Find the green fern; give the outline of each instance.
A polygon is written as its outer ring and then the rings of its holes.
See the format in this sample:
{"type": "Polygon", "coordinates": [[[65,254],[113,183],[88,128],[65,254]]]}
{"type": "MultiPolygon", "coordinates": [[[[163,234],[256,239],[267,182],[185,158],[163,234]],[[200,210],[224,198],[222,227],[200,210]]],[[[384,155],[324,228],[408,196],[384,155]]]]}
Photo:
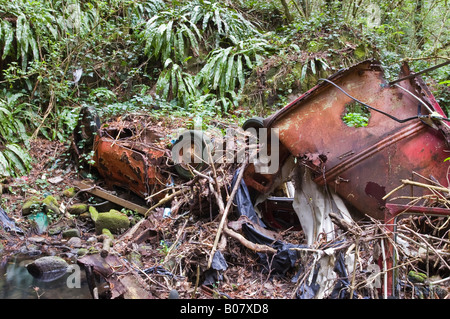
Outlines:
{"type": "Polygon", "coordinates": [[[194,1],[190,1],[184,10],[189,13],[190,21],[200,27],[203,33],[203,37],[204,41],[214,48],[218,48],[220,44],[229,40],[231,45],[236,45],[241,41],[258,36],[259,32],[253,23],[248,20],[238,12],[232,8],[227,6],[222,2],[216,1],[207,1],[198,0],[194,1]]]}
{"type": "Polygon", "coordinates": [[[152,0],[148,1],[140,2],[132,1],[127,4],[126,11],[128,16],[131,17],[131,23],[132,27],[138,27],[144,22],[155,15],[162,11],[167,9],[166,3],[162,0],[152,0]]]}
{"type": "Polygon", "coordinates": [[[179,105],[183,107],[188,105],[199,95],[195,83],[194,79],[190,74],[183,72],[181,67],[169,58],[165,61],[164,69],[158,79],[156,86],[156,91],[160,98],[167,101],[177,99],[179,105]]]}
{"type": "Polygon", "coordinates": [[[191,53],[197,57],[199,53],[199,41],[201,37],[200,31],[197,26],[187,19],[186,14],[182,14],[178,11],[172,9],[170,10],[161,12],[148,20],[143,31],[139,35],[143,42],[145,47],[144,52],[149,56],[161,61],[166,61],[170,58],[177,63],[183,63],[191,53]]]}
{"type": "Polygon", "coordinates": [[[0,176],[12,176],[21,175],[27,173],[31,167],[31,159],[26,149],[28,145],[28,137],[23,120],[20,116],[23,104],[20,104],[19,99],[24,95],[20,94],[8,94],[5,99],[0,99],[0,176]],[[25,147],[18,145],[20,144],[25,146],[25,147]]]}
{"type": "Polygon", "coordinates": [[[0,45],[3,49],[2,59],[10,57],[17,61],[19,61],[23,70],[27,68],[29,62],[40,60],[42,52],[47,50],[48,41],[53,42],[64,39],[67,35],[76,33],[81,36],[85,35],[93,29],[98,23],[100,18],[96,10],[90,10],[93,6],[88,3],[83,7],[76,1],[66,3],[57,1],[53,4],[49,5],[49,3],[26,0],[19,0],[17,1],[3,2],[0,8],[0,15],[9,17],[7,19],[0,19],[0,45]]]}
{"type": "Polygon", "coordinates": [[[196,76],[196,84],[202,87],[204,92],[215,91],[220,98],[224,98],[226,93],[233,92],[237,89],[241,90],[245,84],[246,72],[252,70],[256,64],[260,63],[262,56],[273,49],[266,40],[258,39],[252,39],[254,40],[240,41],[236,46],[217,49],[211,52],[206,64],[196,76]]]}
{"type": "Polygon", "coordinates": [[[319,68],[320,68],[324,71],[328,70],[331,68],[323,58],[311,58],[306,60],[303,64],[302,71],[301,69],[300,82],[303,83],[306,79],[306,77],[309,69],[310,71],[314,75],[318,74],[319,68]]]}
{"type": "Polygon", "coordinates": [[[20,176],[26,174],[31,168],[31,158],[27,151],[20,146],[16,144],[6,144],[3,150],[0,149],[0,169],[2,169],[0,175],[7,176],[20,176]]]}

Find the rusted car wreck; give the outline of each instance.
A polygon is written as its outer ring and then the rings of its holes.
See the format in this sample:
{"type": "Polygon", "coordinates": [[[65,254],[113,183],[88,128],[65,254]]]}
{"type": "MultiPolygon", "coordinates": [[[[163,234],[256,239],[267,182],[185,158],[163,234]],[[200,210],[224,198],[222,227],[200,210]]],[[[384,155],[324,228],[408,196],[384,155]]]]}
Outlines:
{"type": "MultiPolygon", "coordinates": [[[[405,63],[397,81],[387,83],[381,64],[375,60],[368,60],[337,72],[326,79],[320,79],[317,85],[266,119],[250,120],[244,129],[266,130],[268,139],[259,142],[269,160],[258,153],[245,168],[243,180],[248,190],[251,203],[270,228],[296,227],[304,230],[308,246],[320,238],[333,238],[332,214],[344,220],[367,217],[382,221],[393,234],[398,216],[406,214],[422,214],[450,216],[450,210],[442,207],[411,205],[408,199],[413,192],[415,196],[426,196],[430,191],[426,188],[402,185],[402,180],[423,178],[445,189],[448,185],[448,165],[444,162],[449,155],[448,148],[450,129],[445,114],[420,76],[415,76],[405,63]],[[369,120],[365,127],[349,127],[343,119],[344,115],[356,106],[368,113],[369,120]],[[289,182],[292,188],[281,197],[274,197],[275,190],[289,182]],[[277,163],[274,171],[263,170],[266,163],[277,163]],[[395,202],[388,202],[387,197],[395,190],[397,197],[395,202]]],[[[119,186],[130,190],[141,197],[157,199],[164,195],[161,191],[171,183],[170,176],[159,169],[169,156],[170,151],[157,143],[158,139],[150,130],[138,132],[125,125],[100,128],[100,124],[95,114],[86,110],[82,114],[74,141],[83,141],[92,146],[94,167],[110,186],[119,186]]],[[[186,143],[203,159],[195,164],[197,168],[210,160],[203,152],[208,143],[202,134],[190,132],[177,139],[177,143],[186,143]]],[[[387,244],[385,259],[378,261],[391,270],[395,263],[393,248],[387,244]]],[[[387,295],[394,295],[395,277],[389,270],[387,284],[384,288],[387,295]]],[[[186,177],[189,172],[189,162],[174,166],[186,177]]],[[[172,160],[187,154],[170,154],[172,160]]]]}
{"type": "MultiPolygon", "coordinates": [[[[424,207],[408,204],[412,195],[419,197],[432,193],[426,188],[400,186],[403,180],[423,178],[445,189],[448,185],[448,165],[443,162],[448,157],[449,127],[446,116],[421,78],[410,71],[407,65],[403,65],[399,78],[404,80],[389,83],[385,79],[380,63],[374,60],[368,60],[338,72],[327,79],[321,79],[316,86],[256,126],[267,129],[279,138],[279,168],[275,174],[258,173],[254,165],[250,165],[243,176],[255,202],[275,189],[279,183],[288,180],[288,174],[283,177],[283,168],[295,157],[296,167],[303,167],[302,171],[297,170],[289,176],[299,179],[299,174],[303,175],[291,200],[303,228],[310,228],[310,243],[329,231],[329,212],[340,211],[339,205],[322,208],[317,205],[311,210],[308,200],[326,202],[330,193],[338,196],[358,219],[365,216],[384,221],[387,228],[393,232],[397,217],[402,214],[424,214],[450,216],[450,210],[438,207],[424,207]],[[350,127],[344,123],[343,117],[348,109],[356,103],[369,111],[371,116],[366,127],[350,127]],[[327,194],[317,198],[312,190],[301,189],[311,179],[318,190],[327,194]],[[386,202],[387,195],[395,189],[397,197],[396,202],[386,202]]],[[[387,267],[392,268],[395,259],[392,248],[387,247],[387,267]]],[[[393,295],[393,274],[389,271],[388,294],[393,295]]]]}

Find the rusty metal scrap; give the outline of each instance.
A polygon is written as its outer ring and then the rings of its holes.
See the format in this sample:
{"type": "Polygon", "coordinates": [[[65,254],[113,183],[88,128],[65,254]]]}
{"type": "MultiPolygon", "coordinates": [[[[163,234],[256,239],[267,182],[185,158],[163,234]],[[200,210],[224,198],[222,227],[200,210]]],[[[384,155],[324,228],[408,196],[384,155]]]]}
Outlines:
{"type": "MultiPolygon", "coordinates": [[[[447,186],[447,165],[442,164],[447,156],[447,143],[448,125],[433,120],[433,116],[444,118],[444,114],[420,77],[401,81],[394,86],[389,86],[385,79],[380,63],[374,60],[368,60],[347,69],[342,70],[316,86],[268,118],[264,120],[264,127],[278,129],[278,136],[282,145],[280,157],[287,158],[286,152],[298,158],[314,172],[314,181],[320,185],[328,185],[345,200],[361,212],[378,219],[384,219],[386,201],[382,198],[396,186],[401,179],[409,178],[414,170],[424,176],[436,178],[442,185],[447,186]],[[370,110],[370,117],[367,127],[348,127],[342,119],[348,105],[355,102],[351,97],[364,102],[378,111],[370,110]],[[402,123],[393,119],[409,119],[402,123]]],[[[260,192],[268,188],[259,187],[257,181],[263,177],[266,185],[274,179],[270,176],[261,176],[252,172],[251,166],[245,180],[248,186],[260,192]]],[[[411,73],[405,65],[401,75],[406,76],[411,73]]]]}
{"type": "MultiPolygon", "coordinates": [[[[167,150],[159,147],[148,138],[152,134],[145,134],[142,140],[137,139],[139,136],[125,130],[117,127],[120,123],[114,125],[108,122],[108,127],[100,130],[94,141],[94,156],[95,166],[100,174],[105,180],[109,187],[114,186],[118,186],[131,191],[144,198],[159,191],[166,185],[167,181],[161,172],[161,168],[164,164],[167,150]]],[[[161,192],[160,197],[165,195],[161,192]]]]}

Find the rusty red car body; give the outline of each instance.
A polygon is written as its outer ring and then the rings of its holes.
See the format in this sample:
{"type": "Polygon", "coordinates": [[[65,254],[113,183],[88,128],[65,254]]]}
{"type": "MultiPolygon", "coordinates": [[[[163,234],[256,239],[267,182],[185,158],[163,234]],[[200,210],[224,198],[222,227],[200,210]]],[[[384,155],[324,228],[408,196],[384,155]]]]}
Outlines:
{"type": "MultiPolygon", "coordinates": [[[[448,165],[444,164],[444,160],[448,157],[447,148],[448,125],[440,123],[428,125],[424,122],[430,120],[430,114],[446,116],[422,80],[418,78],[402,81],[397,86],[389,86],[378,61],[368,60],[338,72],[316,86],[271,116],[264,120],[264,127],[278,129],[278,136],[280,143],[280,168],[285,158],[292,154],[314,171],[314,181],[320,185],[329,185],[345,200],[360,212],[380,220],[384,219],[386,202],[383,198],[388,192],[398,186],[401,180],[410,178],[413,171],[428,178],[433,177],[443,186],[447,186],[448,165]],[[351,97],[364,102],[380,111],[372,111],[367,127],[349,127],[342,120],[346,107],[354,101],[351,97]],[[412,119],[403,123],[390,118],[386,114],[397,119],[412,119]]],[[[255,173],[254,167],[250,164],[245,175],[245,180],[248,186],[259,192],[267,191],[273,182],[275,175],[265,175],[255,173]]],[[[411,71],[404,65],[401,75],[408,75],[411,71]]],[[[397,195],[409,195],[409,190],[403,189],[397,195]]],[[[414,195],[419,196],[427,190],[418,190],[414,195]]]]}
{"type": "Polygon", "coordinates": [[[160,191],[167,183],[167,176],[163,176],[160,169],[163,165],[166,153],[166,150],[158,147],[150,131],[144,131],[149,134],[140,137],[127,129],[115,127],[114,123],[109,123],[109,125],[100,129],[95,137],[93,146],[94,150],[93,160],[95,161],[94,166],[105,181],[109,188],[118,187],[131,191],[141,197],[145,198],[160,191]]]}
{"type": "MultiPolygon", "coordinates": [[[[275,174],[261,174],[256,172],[254,165],[249,165],[244,175],[244,179],[248,187],[256,193],[266,193],[271,189],[285,160],[292,155],[313,171],[313,181],[319,185],[327,185],[336,191],[344,200],[363,214],[385,222],[386,230],[391,233],[395,242],[395,227],[397,220],[401,215],[418,214],[441,216],[450,216],[450,210],[446,208],[414,206],[409,203],[412,195],[417,198],[433,192],[425,187],[413,188],[398,188],[402,180],[420,176],[443,187],[448,187],[449,167],[444,161],[450,156],[448,152],[450,131],[445,114],[422,79],[418,77],[411,77],[412,73],[406,63],[402,66],[400,77],[406,80],[395,81],[396,85],[391,85],[385,80],[383,70],[378,61],[369,60],[340,71],[323,81],[277,112],[263,121],[263,128],[276,128],[280,143],[279,150],[279,171],[275,174]],[[342,119],[348,105],[356,100],[371,106],[369,123],[366,127],[349,127],[342,119]],[[386,203],[385,196],[392,190],[396,191],[396,203],[386,203]]],[[[384,288],[389,296],[395,295],[395,275],[393,270],[395,266],[395,253],[391,242],[386,242],[386,259],[378,262],[386,262],[388,281],[384,288]]]]}

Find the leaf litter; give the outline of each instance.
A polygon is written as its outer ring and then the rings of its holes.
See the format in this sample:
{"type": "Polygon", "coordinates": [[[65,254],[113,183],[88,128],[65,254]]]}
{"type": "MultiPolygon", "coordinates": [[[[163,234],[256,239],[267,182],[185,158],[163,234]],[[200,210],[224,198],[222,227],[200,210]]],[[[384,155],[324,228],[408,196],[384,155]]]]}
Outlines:
{"type": "MultiPolygon", "coordinates": [[[[398,299],[448,299],[450,280],[450,223],[448,217],[410,216],[397,221],[397,236],[393,237],[380,220],[366,219],[347,224],[336,218],[334,222],[339,234],[333,241],[319,240],[309,247],[304,247],[305,237],[302,231],[289,229],[276,232],[283,242],[292,244],[298,258],[283,274],[277,273],[272,266],[275,254],[267,246],[254,243],[243,236],[242,229],[231,227],[239,218],[234,204],[231,200],[233,174],[244,164],[223,164],[209,166],[191,181],[176,180],[178,188],[188,187],[189,191],[174,197],[170,203],[156,207],[145,216],[127,212],[132,226],[120,235],[115,235],[106,255],[111,264],[104,278],[109,285],[105,288],[91,287],[94,298],[145,298],[166,299],[174,289],[180,298],[208,299],[213,298],[253,299],[332,298],[385,298],[383,287],[388,269],[377,261],[384,250],[380,245],[391,244],[396,255],[394,268],[397,281],[398,299]],[[319,273],[324,255],[331,259],[335,269],[328,274],[319,273]],[[141,291],[134,295],[127,292],[126,285],[139,287],[141,291]],[[348,267],[338,270],[339,262],[344,262],[348,267]],[[228,205],[230,210],[224,218],[224,211],[228,205]]],[[[0,227],[0,239],[3,249],[4,260],[27,245],[33,237],[44,238],[33,242],[41,254],[55,254],[67,257],[73,250],[62,236],[62,232],[36,234],[29,220],[21,215],[21,206],[30,195],[56,195],[63,210],[74,202],[92,203],[92,196],[82,191],[70,198],[61,194],[80,178],[74,163],[68,156],[67,145],[38,138],[31,142],[31,154],[34,159],[32,171],[25,177],[2,179],[2,206],[9,217],[25,234],[11,232],[4,227],[0,227]]],[[[65,213],[50,222],[49,229],[79,228],[84,248],[89,252],[78,259],[85,260],[84,266],[101,274],[93,259],[86,261],[87,256],[99,256],[105,244],[95,233],[94,221],[88,216],[76,216],[65,213]]],[[[448,192],[436,192],[436,198],[418,199],[427,201],[424,205],[440,205],[448,208],[448,192]]],[[[170,135],[165,122],[144,124],[163,131],[162,145],[167,145],[170,135]]],[[[186,123],[177,123],[179,128],[186,123]]],[[[140,118],[135,124],[144,122],[140,118]]]]}

